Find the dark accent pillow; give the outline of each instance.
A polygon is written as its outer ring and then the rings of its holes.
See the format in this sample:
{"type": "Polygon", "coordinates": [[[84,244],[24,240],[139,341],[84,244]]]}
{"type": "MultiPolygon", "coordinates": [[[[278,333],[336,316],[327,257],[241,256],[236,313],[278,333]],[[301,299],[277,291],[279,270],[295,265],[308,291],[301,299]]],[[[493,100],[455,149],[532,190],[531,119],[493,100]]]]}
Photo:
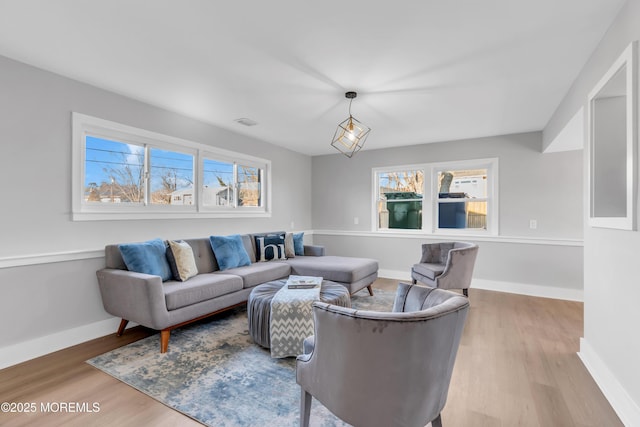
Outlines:
{"type": "Polygon", "coordinates": [[[120,251],[123,259],[128,270],[141,273],[159,276],[165,281],[170,280],[172,276],[171,270],[166,255],[166,247],[164,241],[158,238],[149,241],[138,243],[123,244],[117,245],[120,251]]]}
{"type": "Polygon", "coordinates": [[[295,255],[298,256],[304,256],[304,244],[303,240],[304,232],[299,232],[301,233],[295,233],[293,234],[294,246],[295,255]]]}
{"type": "Polygon", "coordinates": [[[219,267],[221,271],[228,269],[249,265],[252,264],[243,244],[241,236],[237,233],[236,235],[224,236],[210,236],[210,242],[219,267]]]}
{"type": "Polygon", "coordinates": [[[269,261],[275,259],[282,260],[286,260],[285,249],[285,233],[280,234],[275,234],[259,236],[255,236],[256,256],[256,260],[259,262],[269,261]]]}

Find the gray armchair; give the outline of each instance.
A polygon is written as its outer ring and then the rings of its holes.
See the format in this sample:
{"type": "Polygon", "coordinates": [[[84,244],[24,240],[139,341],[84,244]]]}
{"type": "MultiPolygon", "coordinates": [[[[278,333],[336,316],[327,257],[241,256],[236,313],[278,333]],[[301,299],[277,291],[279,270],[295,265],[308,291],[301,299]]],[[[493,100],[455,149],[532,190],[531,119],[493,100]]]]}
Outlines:
{"type": "Polygon", "coordinates": [[[472,275],[479,247],[475,244],[466,242],[444,242],[440,243],[430,243],[422,245],[422,255],[419,263],[412,266],[411,273],[413,284],[420,282],[429,286],[444,289],[462,289],[465,296],[468,296],[468,289],[471,284],[472,275]]]}
{"type": "Polygon", "coordinates": [[[453,292],[416,285],[399,283],[392,312],[364,311],[340,307],[318,302],[314,302],[315,335],[304,341],[304,354],[297,357],[296,379],[301,388],[300,426],[309,426],[311,402],[313,396],[339,418],[356,427],[422,427],[431,422],[434,427],[441,427],[441,412],[445,404],[455,359],[469,308],[468,299],[453,292]]]}

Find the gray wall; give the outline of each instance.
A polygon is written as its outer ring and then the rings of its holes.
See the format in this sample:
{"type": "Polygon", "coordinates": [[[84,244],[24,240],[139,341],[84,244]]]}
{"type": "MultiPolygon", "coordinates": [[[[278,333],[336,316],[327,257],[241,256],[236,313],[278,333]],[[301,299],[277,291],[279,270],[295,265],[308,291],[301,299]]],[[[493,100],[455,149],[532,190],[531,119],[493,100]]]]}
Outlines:
{"type": "Polygon", "coordinates": [[[372,168],[410,164],[441,162],[499,157],[499,194],[500,234],[506,236],[519,236],[582,239],[582,150],[541,154],[541,132],[448,142],[417,145],[391,149],[364,151],[349,159],[341,155],[317,156],[313,158],[313,229],[371,230],[372,168]],[[539,224],[536,230],[529,229],[529,219],[536,219],[539,224]],[[354,225],[353,219],[359,216],[359,225],[354,225]]]}
{"type": "Polygon", "coordinates": [[[471,238],[417,234],[403,236],[396,233],[391,236],[372,233],[372,168],[377,167],[499,157],[499,218],[500,236],[493,238],[480,238],[476,241],[481,245],[474,276],[486,288],[491,281],[503,283],[502,289],[520,291],[519,285],[533,285],[547,288],[552,287],[582,291],[582,222],[583,202],[582,185],[583,177],[582,150],[541,154],[542,133],[536,132],[486,138],[409,146],[401,148],[364,151],[349,159],[339,154],[313,157],[312,203],[313,213],[314,242],[326,245],[328,253],[366,256],[378,259],[382,270],[399,278],[408,276],[411,265],[420,258],[420,243],[432,238],[475,240],[471,238]],[[537,219],[538,229],[529,229],[530,219],[537,219]],[[354,224],[354,217],[358,217],[359,225],[354,224]]]}
{"type": "Polygon", "coordinates": [[[311,227],[311,161],[310,157],[206,124],[69,79],[0,57],[0,179],[3,188],[0,206],[0,321],[3,325],[1,350],[6,346],[101,321],[110,317],[103,311],[94,271],[104,263],[101,258],[75,259],[77,254],[103,249],[106,244],[155,238],[183,238],[243,232],[289,229],[293,220],[298,231],[311,227]],[[78,112],[156,132],[272,160],[272,218],[94,221],[71,221],[71,111],[78,112]],[[32,263],[32,257],[44,254],[63,260],[69,251],[71,260],[44,264],[32,263]]]}
{"type": "MultiPolygon", "coordinates": [[[[592,374],[626,425],[640,425],[640,369],[636,368],[640,355],[640,342],[637,331],[640,320],[640,311],[637,306],[640,295],[637,266],[639,261],[640,235],[639,231],[626,231],[587,227],[584,232],[584,264],[585,268],[584,299],[584,337],[581,343],[580,354],[592,374]]],[[[640,39],[640,0],[630,0],[626,4],[578,77],[544,131],[546,145],[550,143],[576,111],[582,106],[586,107],[587,95],[631,41],[640,39]]],[[[584,164],[588,166],[588,159],[585,155],[584,164]]],[[[585,137],[588,130],[585,123],[585,137]]],[[[585,184],[585,194],[589,191],[585,184]]],[[[589,213],[585,210],[585,218],[589,213]]]]}

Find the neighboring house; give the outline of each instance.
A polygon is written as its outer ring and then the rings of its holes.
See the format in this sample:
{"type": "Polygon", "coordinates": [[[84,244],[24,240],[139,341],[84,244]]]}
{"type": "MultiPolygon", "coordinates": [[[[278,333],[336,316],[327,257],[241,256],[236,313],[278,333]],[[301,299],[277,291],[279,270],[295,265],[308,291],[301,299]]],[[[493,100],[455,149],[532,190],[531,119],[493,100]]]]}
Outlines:
{"type": "Polygon", "coordinates": [[[192,205],[194,200],[194,192],[192,188],[187,189],[178,190],[171,193],[170,204],[173,205],[192,205]]]}
{"type": "MultiPolygon", "coordinates": [[[[233,200],[233,191],[231,187],[212,187],[204,186],[202,194],[204,206],[228,206],[233,200]]],[[[171,193],[170,203],[173,205],[192,205],[194,202],[194,190],[192,188],[188,189],[178,190],[171,193]]]]}

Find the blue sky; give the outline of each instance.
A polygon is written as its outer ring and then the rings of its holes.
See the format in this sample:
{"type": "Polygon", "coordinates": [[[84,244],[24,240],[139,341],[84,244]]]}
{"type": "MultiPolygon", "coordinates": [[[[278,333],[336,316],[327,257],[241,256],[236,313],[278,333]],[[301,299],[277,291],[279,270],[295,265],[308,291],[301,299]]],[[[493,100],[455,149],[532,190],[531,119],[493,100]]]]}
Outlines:
{"type": "MultiPolygon", "coordinates": [[[[138,171],[144,160],[144,147],[136,145],[118,142],[91,136],[86,136],[85,187],[94,182],[98,187],[103,182],[110,183],[112,174],[117,180],[117,175],[112,172],[115,170],[121,170],[128,165],[133,171],[138,171]]],[[[162,186],[160,177],[167,174],[175,175],[178,189],[191,188],[193,180],[193,155],[153,148],[151,148],[151,174],[152,192],[162,186]]],[[[209,159],[204,160],[204,186],[219,187],[218,176],[225,182],[232,182],[233,164],[209,159]]]]}

